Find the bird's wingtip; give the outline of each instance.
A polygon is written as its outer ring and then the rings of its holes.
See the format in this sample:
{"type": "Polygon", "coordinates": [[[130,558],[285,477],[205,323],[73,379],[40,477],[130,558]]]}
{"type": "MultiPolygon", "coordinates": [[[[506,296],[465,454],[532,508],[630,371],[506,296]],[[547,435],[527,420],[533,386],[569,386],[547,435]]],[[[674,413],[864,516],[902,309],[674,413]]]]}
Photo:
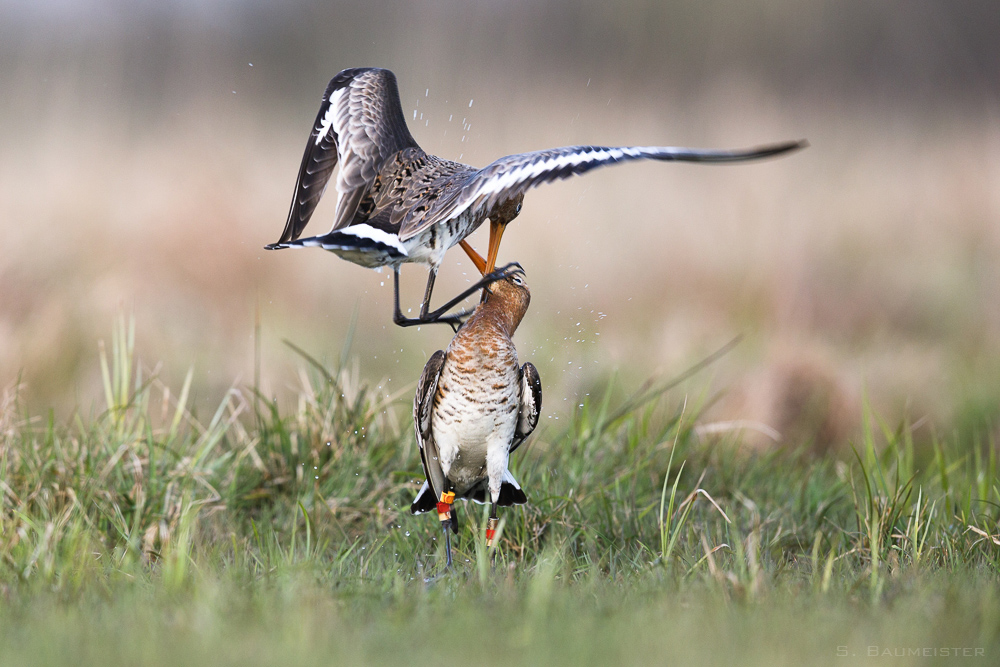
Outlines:
{"type": "Polygon", "coordinates": [[[277,243],[272,243],[264,246],[265,249],[270,250],[283,249],[289,247],[285,244],[280,242],[275,242],[277,243]]]}
{"type": "Polygon", "coordinates": [[[760,150],[757,157],[773,157],[787,154],[799,151],[809,147],[809,142],[804,138],[799,140],[793,140],[771,145],[760,150]]]}

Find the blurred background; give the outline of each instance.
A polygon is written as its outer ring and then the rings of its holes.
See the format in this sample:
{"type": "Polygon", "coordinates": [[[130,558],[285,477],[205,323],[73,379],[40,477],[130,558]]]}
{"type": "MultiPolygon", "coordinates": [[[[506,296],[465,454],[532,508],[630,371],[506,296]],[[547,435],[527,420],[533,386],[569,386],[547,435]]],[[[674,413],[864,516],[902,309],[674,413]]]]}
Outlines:
{"type": "MultiPolygon", "coordinates": [[[[404,331],[391,324],[391,273],[378,274],[317,250],[264,252],[283,228],[301,155],[327,81],[343,67],[380,66],[395,70],[411,131],[426,151],[481,166],[504,154],[581,143],[738,147],[807,137],[810,149],[782,159],[735,167],[634,163],[533,190],[504,238],[500,261],[519,260],[527,270],[533,305],[516,338],[521,357],[538,365],[546,389],[546,419],[558,420],[610,381],[629,392],[651,377],[670,377],[742,333],[740,345],[687,386],[694,396],[718,396],[705,421],[744,419],[780,431],[786,441],[826,448],[851,438],[867,401],[889,421],[909,416],[918,438],[953,429],[980,431],[997,422],[1000,405],[1000,8],[992,0],[822,0],[574,1],[424,0],[404,3],[230,0],[0,0],[0,386],[22,383],[31,410],[90,411],[100,395],[98,340],[109,338],[116,311],[135,315],[138,356],[174,388],[193,366],[196,402],[212,408],[231,384],[252,384],[258,343],[261,389],[282,401],[294,401],[303,360],[282,343],[285,338],[332,365],[340,358],[354,313],[358,322],[351,350],[363,377],[405,397],[427,357],[451,338],[447,326],[404,331]]],[[[475,270],[457,249],[450,254],[436,290],[438,303],[470,282],[475,270]]],[[[405,303],[418,304],[426,276],[423,267],[404,268],[405,303]]],[[[308,233],[328,230],[335,204],[333,196],[317,211],[308,233]]],[[[484,249],[485,227],[471,240],[484,249]]]]}

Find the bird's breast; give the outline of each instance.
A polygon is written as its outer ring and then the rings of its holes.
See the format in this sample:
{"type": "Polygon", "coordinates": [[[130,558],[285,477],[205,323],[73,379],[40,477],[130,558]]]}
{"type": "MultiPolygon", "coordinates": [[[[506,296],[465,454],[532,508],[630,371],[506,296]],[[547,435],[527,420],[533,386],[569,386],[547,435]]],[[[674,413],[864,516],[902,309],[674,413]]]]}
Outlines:
{"type": "Polygon", "coordinates": [[[509,340],[501,336],[464,340],[461,331],[449,347],[437,389],[432,417],[432,430],[441,454],[445,474],[454,479],[456,473],[470,474],[480,471],[480,478],[486,474],[484,469],[487,451],[492,447],[509,447],[517,421],[519,398],[519,382],[516,352],[509,340]]]}
{"type": "Polygon", "coordinates": [[[415,236],[402,242],[408,253],[408,261],[413,262],[440,265],[446,251],[471,234],[481,225],[485,217],[480,215],[477,220],[474,211],[465,211],[461,215],[436,222],[427,227],[415,236]]]}

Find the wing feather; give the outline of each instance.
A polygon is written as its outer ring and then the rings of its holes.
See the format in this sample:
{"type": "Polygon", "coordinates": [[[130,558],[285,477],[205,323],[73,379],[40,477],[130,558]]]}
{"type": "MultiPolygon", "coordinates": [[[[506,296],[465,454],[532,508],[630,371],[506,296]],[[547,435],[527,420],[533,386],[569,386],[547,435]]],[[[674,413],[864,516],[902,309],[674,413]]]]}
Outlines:
{"type": "Polygon", "coordinates": [[[326,90],[303,156],[286,225],[278,243],[285,243],[298,238],[309,221],[325,191],[336,166],[341,165],[336,180],[338,202],[332,231],[342,228],[352,221],[360,203],[386,160],[401,149],[418,146],[407,128],[402,112],[396,79],[391,70],[362,68],[343,70],[331,80],[326,90]]]}
{"type": "Polygon", "coordinates": [[[533,432],[539,420],[542,403],[542,390],[540,378],[536,368],[530,362],[526,362],[521,369],[521,376],[520,399],[518,414],[518,419],[515,429],[515,434],[509,452],[513,452],[533,432]]]}
{"type": "Polygon", "coordinates": [[[420,450],[424,471],[436,500],[444,489],[444,474],[441,466],[437,447],[434,441],[431,427],[434,399],[445,358],[445,351],[437,350],[426,363],[419,380],[414,400],[413,412],[417,442],[420,450]]]}
{"type": "Polygon", "coordinates": [[[580,174],[602,166],[643,159],[670,161],[713,163],[739,162],[759,159],[776,155],[805,146],[805,142],[787,142],[743,150],[710,150],[670,147],[622,147],[578,146],[564,147],[506,156],[475,172],[462,184],[437,201],[433,207],[419,216],[408,215],[402,222],[400,238],[404,241],[418,234],[429,225],[443,220],[454,219],[471,210],[486,214],[497,204],[544,183],[580,174]]]}

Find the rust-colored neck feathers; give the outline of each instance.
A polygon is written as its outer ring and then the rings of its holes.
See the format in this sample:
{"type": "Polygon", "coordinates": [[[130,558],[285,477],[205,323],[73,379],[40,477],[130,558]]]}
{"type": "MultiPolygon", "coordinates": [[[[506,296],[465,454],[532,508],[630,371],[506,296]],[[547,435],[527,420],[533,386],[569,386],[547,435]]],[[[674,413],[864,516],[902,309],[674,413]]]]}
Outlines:
{"type": "Polygon", "coordinates": [[[516,284],[509,278],[492,283],[487,289],[488,295],[485,301],[478,306],[467,324],[472,325],[488,322],[493,323],[505,332],[508,338],[512,337],[528,308],[530,301],[530,292],[525,283],[516,284]]]}

